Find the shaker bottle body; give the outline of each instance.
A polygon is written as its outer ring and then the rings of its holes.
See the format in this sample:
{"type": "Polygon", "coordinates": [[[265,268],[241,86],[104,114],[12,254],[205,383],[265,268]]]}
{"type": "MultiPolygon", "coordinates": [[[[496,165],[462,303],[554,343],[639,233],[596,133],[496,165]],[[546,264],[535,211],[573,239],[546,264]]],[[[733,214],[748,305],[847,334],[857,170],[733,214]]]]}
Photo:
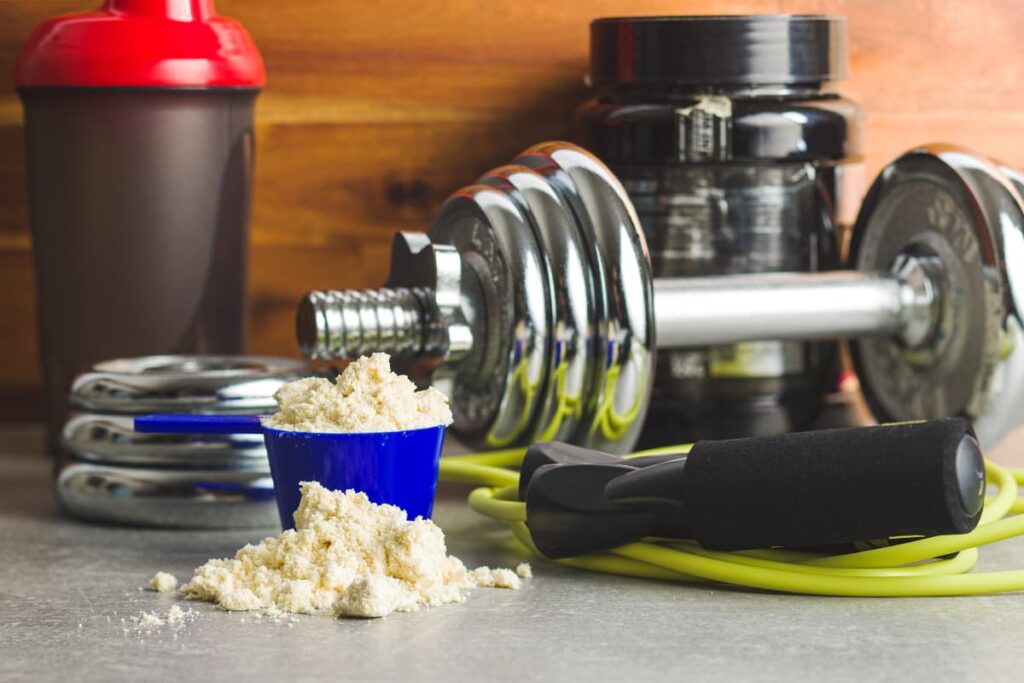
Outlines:
{"type": "Polygon", "coordinates": [[[72,378],[96,362],[112,357],[167,353],[241,353],[244,345],[247,233],[253,154],[253,105],[256,89],[43,88],[21,88],[24,103],[30,211],[48,427],[52,446],[68,409],[66,396],[72,378]]]}

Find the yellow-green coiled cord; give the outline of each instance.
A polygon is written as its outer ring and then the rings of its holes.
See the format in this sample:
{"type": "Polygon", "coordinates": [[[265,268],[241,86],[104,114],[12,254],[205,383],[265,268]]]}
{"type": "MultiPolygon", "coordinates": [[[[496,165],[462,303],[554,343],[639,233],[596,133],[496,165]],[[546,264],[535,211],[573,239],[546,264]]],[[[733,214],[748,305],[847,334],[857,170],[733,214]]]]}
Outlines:
{"type": "MultiPolygon", "coordinates": [[[[706,550],[694,543],[652,539],[630,543],[605,552],[558,560],[557,564],[593,571],[637,577],[678,581],[710,581],[779,592],[823,595],[875,597],[972,595],[1024,590],[1024,570],[968,573],[976,565],[979,547],[1024,534],[1024,501],[1017,489],[1024,481],[1024,470],[1010,469],[986,462],[987,479],[998,489],[987,501],[978,527],[970,533],[919,539],[892,546],[839,555],[830,555],[781,550],[769,550],[726,553],[706,550]]],[[[469,505],[479,513],[509,524],[514,538],[530,552],[537,554],[525,523],[525,504],[517,500],[518,471],[526,450],[521,448],[463,456],[441,458],[441,479],[481,485],[469,494],[469,505]]],[[[632,456],[687,451],[687,445],[637,452],[632,456]]]]}

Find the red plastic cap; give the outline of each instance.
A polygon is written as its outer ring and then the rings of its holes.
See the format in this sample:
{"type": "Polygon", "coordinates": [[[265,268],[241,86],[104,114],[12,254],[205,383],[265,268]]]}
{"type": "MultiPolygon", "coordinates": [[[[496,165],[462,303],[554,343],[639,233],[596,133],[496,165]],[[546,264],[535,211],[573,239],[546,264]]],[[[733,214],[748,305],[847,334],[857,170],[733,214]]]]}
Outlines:
{"type": "Polygon", "coordinates": [[[265,81],[265,71],[259,52],[246,31],[237,21],[216,15],[212,0],[105,0],[101,9],[93,12],[54,17],[38,25],[22,49],[16,67],[15,82],[18,87],[72,86],[111,87],[125,86],[146,87],[261,87],[265,81]]]}

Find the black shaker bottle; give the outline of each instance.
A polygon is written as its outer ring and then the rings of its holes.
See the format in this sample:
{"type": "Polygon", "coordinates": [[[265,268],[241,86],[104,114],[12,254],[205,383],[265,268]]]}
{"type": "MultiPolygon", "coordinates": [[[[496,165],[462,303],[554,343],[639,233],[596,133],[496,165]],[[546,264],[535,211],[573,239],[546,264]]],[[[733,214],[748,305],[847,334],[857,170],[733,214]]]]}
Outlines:
{"type": "Polygon", "coordinates": [[[241,24],[216,14],[211,0],[106,0],[98,11],[50,18],[37,27],[20,52],[15,82],[24,104],[28,186],[50,451],[57,450],[57,436],[68,409],[66,397],[71,379],[98,361],[114,357],[172,353],[238,353],[243,352],[248,224],[253,158],[253,104],[265,77],[261,56],[241,24]]]}

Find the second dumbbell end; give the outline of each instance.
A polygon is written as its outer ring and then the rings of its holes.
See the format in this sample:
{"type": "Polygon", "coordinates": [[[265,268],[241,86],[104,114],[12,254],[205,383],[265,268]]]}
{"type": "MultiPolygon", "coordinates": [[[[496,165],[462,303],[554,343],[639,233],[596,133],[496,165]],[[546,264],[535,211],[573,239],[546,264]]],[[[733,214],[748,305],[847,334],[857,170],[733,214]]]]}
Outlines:
{"type": "Polygon", "coordinates": [[[899,270],[891,273],[864,273],[853,271],[810,273],[775,273],[667,279],[655,279],[654,284],[654,304],[658,347],[663,348],[691,347],[759,340],[798,340],[885,335],[896,337],[907,346],[914,347],[926,341],[934,328],[939,294],[935,279],[926,271],[934,265],[910,256],[899,261],[899,270]]]}

